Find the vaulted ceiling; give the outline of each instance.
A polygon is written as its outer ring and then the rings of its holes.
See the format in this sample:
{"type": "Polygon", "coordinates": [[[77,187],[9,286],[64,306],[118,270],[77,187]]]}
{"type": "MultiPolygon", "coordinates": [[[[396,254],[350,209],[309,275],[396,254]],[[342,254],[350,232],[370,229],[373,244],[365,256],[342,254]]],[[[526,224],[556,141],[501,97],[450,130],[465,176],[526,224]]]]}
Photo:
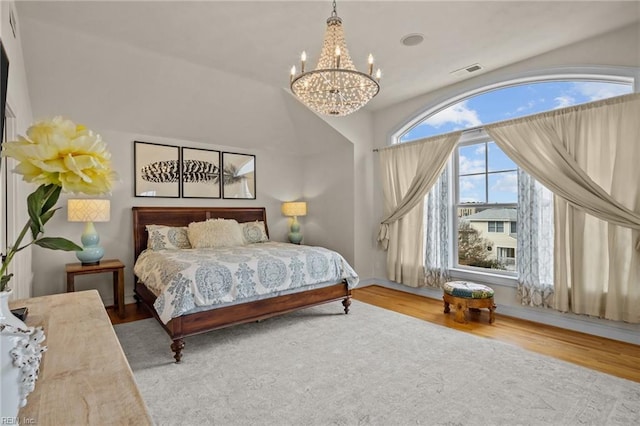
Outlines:
{"type": "MultiPolygon", "coordinates": [[[[640,20],[640,1],[494,1],[342,1],[338,2],[338,14],[343,20],[349,49],[356,66],[364,70],[368,53],[372,52],[383,71],[382,90],[367,108],[375,110],[485,72],[493,70],[583,39],[609,31],[640,20]],[[411,33],[424,34],[424,42],[408,48],[400,43],[401,37],[411,33]],[[473,74],[451,75],[454,71],[478,62],[484,69],[473,74]]],[[[17,6],[20,18],[27,24],[32,20],[73,32],[179,59],[186,62],[228,73],[278,88],[288,88],[288,69],[298,61],[300,52],[306,50],[312,64],[317,60],[327,18],[331,11],[331,1],[124,1],[81,1],[77,2],[37,1],[18,1],[17,6]]],[[[35,54],[34,46],[26,45],[26,55],[35,54]]]]}

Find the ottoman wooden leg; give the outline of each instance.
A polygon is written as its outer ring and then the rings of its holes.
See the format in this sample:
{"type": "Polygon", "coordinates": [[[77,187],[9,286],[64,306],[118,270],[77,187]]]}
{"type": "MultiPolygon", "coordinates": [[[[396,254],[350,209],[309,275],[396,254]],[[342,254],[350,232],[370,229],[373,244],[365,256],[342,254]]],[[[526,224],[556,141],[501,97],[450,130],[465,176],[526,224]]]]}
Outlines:
{"type": "Polygon", "coordinates": [[[444,304],[444,313],[449,313],[450,311],[450,306],[449,301],[448,303],[445,299],[444,304]]]}
{"type": "Polygon", "coordinates": [[[454,320],[459,323],[466,323],[465,314],[466,306],[467,305],[460,302],[458,302],[456,306],[456,315],[454,320]]]}
{"type": "Polygon", "coordinates": [[[489,320],[489,324],[491,324],[495,322],[495,316],[494,312],[496,308],[496,305],[492,302],[491,306],[489,308],[490,313],[489,320]]]}

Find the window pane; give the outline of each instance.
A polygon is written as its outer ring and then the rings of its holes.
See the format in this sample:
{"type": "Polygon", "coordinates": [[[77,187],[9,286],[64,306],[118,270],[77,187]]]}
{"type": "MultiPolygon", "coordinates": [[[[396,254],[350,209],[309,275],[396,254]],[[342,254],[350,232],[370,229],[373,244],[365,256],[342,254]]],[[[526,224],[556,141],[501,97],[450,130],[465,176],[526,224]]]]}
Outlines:
{"type": "Polygon", "coordinates": [[[480,144],[468,145],[459,148],[458,171],[459,175],[463,175],[477,173],[486,173],[485,155],[486,143],[482,143],[480,144]]]}
{"type": "Polygon", "coordinates": [[[489,184],[488,202],[491,203],[516,204],[518,200],[518,191],[517,172],[513,172],[491,173],[488,178],[489,184]]]}
{"type": "Polygon", "coordinates": [[[517,232],[516,222],[512,222],[514,221],[510,222],[510,233],[514,234],[518,233],[517,232]]]}
{"type": "Polygon", "coordinates": [[[460,203],[486,203],[486,185],[485,174],[481,175],[465,176],[460,176],[459,181],[459,199],[460,203]]]}
{"type": "Polygon", "coordinates": [[[493,142],[489,142],[487,145],[488,153],[488,172],[497,171],[502,171],[513,170],[517,169],[517,165],[493,142]]]}
{"type": "Polygon", "coordinates": [[[514,208],[486,208],[478,207],[474,213],[461,218],[458,224],[458,264],[461,265],[513,272],[516,272],[516,261],[515,257],[517,241],[514,235],[503,232],[510,229],[510,223],[514,223],[518,210],[514,208]]]}

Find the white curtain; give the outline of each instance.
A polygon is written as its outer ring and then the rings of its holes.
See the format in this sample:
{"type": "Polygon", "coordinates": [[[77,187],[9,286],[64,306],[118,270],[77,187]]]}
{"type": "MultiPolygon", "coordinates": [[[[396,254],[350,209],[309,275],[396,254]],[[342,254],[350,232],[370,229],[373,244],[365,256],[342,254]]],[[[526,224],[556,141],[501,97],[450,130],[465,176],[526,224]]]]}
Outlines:
{"type": "Polygon", "coordinates": [[[518,169],[518,203],[519,207],[517,211],[517,266],[518,278],[517,293],[519,301],[523,305],[549,308],[553,307],[554,287],[553,271],[554,265],[554,194],[523,170],[518,169]]]}
{"type": "Polygon", "coordinates": [[[424,222],[425,226],[425,284],[429,287],[440,287],[446,282],[450,280],[449,273],[449,241],[450,237],[449,232],[450,226],[449,215],[451,210],[449,200],[449,172],[446,167],[438,180],[429,192],[425,200],[424,222]]]}
{"type": "Polygon", "coordinates": [[[636,323],[640,322],[640,196],[638,189],[640,178],[640,94],[633,94],[487,126],[486,130],[494,139],[500,148],[518,164],[556,194],[555,219],[555,238],[554,303],[556,309],[636,323]]]}
{"type": "Polygon", "coordinates": [[[424,285],[424,250],[423,225],[424,197],[437,180],[456,145],[461,133],[457,132],[410,143],[395,145],[391,147],[380,149],[380,161],[385,217],[381,223],[378,240],[387,251],[387,275],[390,280],[414,287],[424,285]]]}

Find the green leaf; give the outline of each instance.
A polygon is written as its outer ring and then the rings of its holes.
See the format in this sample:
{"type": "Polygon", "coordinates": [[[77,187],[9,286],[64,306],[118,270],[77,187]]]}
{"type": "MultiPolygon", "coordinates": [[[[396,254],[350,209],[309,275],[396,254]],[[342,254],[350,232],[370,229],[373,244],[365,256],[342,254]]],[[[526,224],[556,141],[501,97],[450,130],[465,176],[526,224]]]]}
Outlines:
{"type": "Polygon", "coordinates": [[[11,279],[13,275],[13,273],[10,274],[1,276],[0,279],[0,287],[3,291],[9,282],[11,279]]]}
{"type": "Polygon", "coordinates": [[[40,232],[40,231],[37,225],[32,220],[29,221],[29,226],[31,230],[32,235],[32,239],[35,240],[38,236],[40,232]]]}
{"type": "Polygon", "coordinates": [[[41,206],[43,206],[46,187],[45,185],[42,185],[37,188],[37,190],[30,194],[27,199],[28,210],[29,216],[33,224],[31,225],[32,233],[34,232],[34,226],[37,230],[37,232],[34,236],[34,239],[38,233],[44,232],[43,225],[40,217],[41,213],[41,206]]]}
{"type": "Polygon", "coordinates": [[[41,220],[43,225],[47,223],[53,216],[55,212],[61,208],[61,206],[50,211],[44,212],[43,213],[41,216],[41,220]]]}
{"type": "Polygon", "coordinates": [[[54,250],[73,251],[80,251],[84,249],[71,241],[64,238],[56,237],[46,237],[34,241],[35,244],[41,247],[54,250]]]}
{"type": "Polygon", "coordinates": [[[40,213],[43,214],[50,210],[57,202],[59,198],[62,188],[61,186],[50,184],[45,187],[44,195],[45,195],[55,187],[50,195],[48,199],[44,200],[44,204],[40,213]]]}

